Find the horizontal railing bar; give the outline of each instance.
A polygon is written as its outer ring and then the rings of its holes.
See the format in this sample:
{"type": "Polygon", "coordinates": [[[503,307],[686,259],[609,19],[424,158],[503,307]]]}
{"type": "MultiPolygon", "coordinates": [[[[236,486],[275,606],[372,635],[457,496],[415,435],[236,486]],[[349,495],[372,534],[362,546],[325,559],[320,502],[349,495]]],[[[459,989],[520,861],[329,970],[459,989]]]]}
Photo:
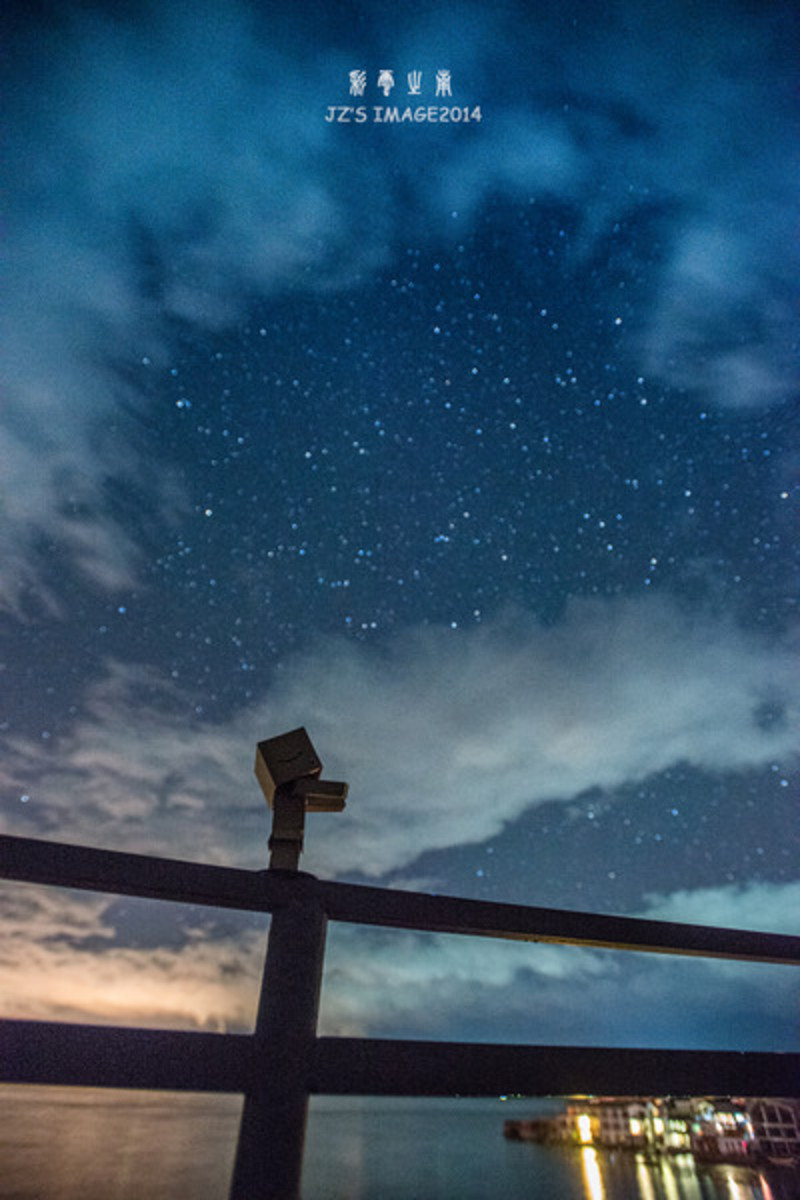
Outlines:
{"type": "MultiPolygon", "coordinates": [[[[433,1096],[437,1095],[494,1096],[502,1094],[539,1095],[735,1095],[800,1096],[800,1053],[777,1053],[458,1043],[356,1038],[321,1038],[316,1040],[308,1088],[312,1094],[433,1096]]],[[[259,1071],[252,1036],[127,1028],[22,1020],[0,1020],[0,1083],[233,1093],[244,1093],[259,1071]]]]}
{"type": "Polygon", "coordinates": [[[800,965],[800,937],[563,910],[471,900],[356,885],[321,882],[322,903],[331,920],[433,932],[639,951],[800,965]]]}
{"type": "Polygon", "coordinates": [[[321,1038],[316,1043],[310,1090],[318,1094],[440,1096],[493,1096],[512,1094],[533,1096],[616,1095],[800,1096],[800,1053],[780,1053],[478,1044],[348,1038],[321,1038]]]}
{"type": "Polygon", "coordinates": [[[251,1036],[198,1032],[171,1031],[8,1019],[0,1021],[0,1082],[181,1091],[244,1092],[254,1066],[251,1036]]]}
{"type": "MultiPolygon", "coordinates": [[[[43,840],[0,835],[0,878],[56,886],[222,908],[268,912],[287,902],[294,880],[279,872],[257,871],[71,845],[43,840]]],[[[296,871],[295,877],[311,881],[311,876],[296,871]]]]}
{"type": "Polygon", "coordinates": [[[519,905],[481,901],[317,880],[304,872],[253,871],[0,835],[0,878],[225,908],[269,912],[289,902],[302,889],[316,888],[327,916],[333,920],[403,929],[613,949],[800,965],[800,937],[519,905]]]}

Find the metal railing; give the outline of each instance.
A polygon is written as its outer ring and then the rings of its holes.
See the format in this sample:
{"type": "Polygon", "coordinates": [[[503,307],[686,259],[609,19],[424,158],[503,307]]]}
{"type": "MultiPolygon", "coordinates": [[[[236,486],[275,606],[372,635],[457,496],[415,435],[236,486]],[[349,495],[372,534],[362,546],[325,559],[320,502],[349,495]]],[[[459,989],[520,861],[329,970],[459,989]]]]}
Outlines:
{"type": "Polygon", "coordinates": [[[0,1082],[241,1093],[245,1095],[230,1200],[294,1200],[299,1196],[304,1131],[309,1094],[480,1095],[660,1094],[800,1096],[800,1054],[480,1044],[316,1036],[327,920],[411,930],[645,952],[800,965],[800,938],[795,937],[461,899],[324,881],[295,870],[248,871],[0,835],[0,877],[20,881],[272,914],[257,1022],[251,1035],[161,1031],[17,1020],[0,1020],[0,1082]]]}

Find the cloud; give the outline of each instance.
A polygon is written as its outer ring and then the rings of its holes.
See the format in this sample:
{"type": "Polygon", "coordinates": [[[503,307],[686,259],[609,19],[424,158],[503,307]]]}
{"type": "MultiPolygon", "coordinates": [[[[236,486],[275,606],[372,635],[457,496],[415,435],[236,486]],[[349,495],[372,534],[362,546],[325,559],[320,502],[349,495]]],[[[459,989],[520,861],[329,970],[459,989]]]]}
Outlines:
{"type": "Polygon", "coordinates": [[[727,926],[731,928],[771,932],[797,936],[800,923],[800,881],[783,884],[764,882],[750,882],[710,888],[685,889],[666,895],[649,896],[646,908],[641,915],[651,919],[689,923],[727,926]]]}
{"type": "Polygon", "coordinates": [[[454,635],[448,630],[416,630],[396,640],[385,654],[342,645],[288,673],[281,692],[286,711],[305,723],[335,755],[335,773],[350,779],[353,813],[346,844],[335,850],[338,831],[332,829],[322,854],[339,856],[339,871],[357,867],[379,874],[413,858],[421,850],[485,841],[531,806],[552,799],[570,799],[592,787],[612,789],[683,761],[715,772],[755,765],[798,751],[791,715],[799,702],[792,649],[756,643],[730,625],[710,619],[688,619],[666,602],[644,601],[573,602],[560,623],[549,628],[523,619],[454,635]],[[774,739],[758,726],[758,712],[773,697],[782,716],[774,739]]]}
{"type": "MultiPolygon", "coordinates": [[[[797,970],[789,967],[690,959],[332,925],[329,930],[319,1032],[331,1036],[384,1036],[574,1044],[641,1045],[719,1048],[788,1049],[797,1043],[793,1013],[797,970]]],[[[3,967],[2,1009],[5,1017],[244,1031],[253,1028],[264,950],[264,932],[227,916],[223,932],[199,909],[180,940],[165,932],[163,944],[138,945],[109,898],[8,884],[0,890],[0,961],[3,967]]],[[[652,900],[641,915],[657,919],[690,919],[732,927],[787,928],[787,914],[796,913],[799,884],[773,885],[751,883],[747,886],[686,891],[652,900]]],[[[160,922],[165,931],[174,906],[162,906],[160,922]]]]}
{"type": "Polygon", "coordinates": [[[57,35],[36,29],[17,57],[9,137],[10,187],[4,322],[8,334],[3,368],[6,397],[0,435],[8,471],[3,487],[3,587],[7,604],[40,578],[31,548],[44,537],[95,583],[110,590],[131,585],[138,562],[136,548],[108,517],[106,479],[133,478],[167,517],[186,501],[168,469],[163,483],[132,448],[133,414],[147,412],[152,376],[165,377],[177,326],[189,326],[197,336],[229,326],[241,313],[250,297],[295,285],[308,270],[314,287],[334,286],[371,261],[354,253],[355,228],[324,174],[324,122],[300,101],[304,72],[256,32],[246,8],[210,4],[163,9],[136,22],[68,9],[57,35]]]}
{"type": "Polygon", "coordinates": [[[278,11],[266,18],[247,5],[207,3],[143,10],[134,17],[67,7],[52,30],[31,26],[15,52],[9,119],[4,361],[2,593],[13,604],[26,586],[42,585],[35,548],[55,546],[95,584],[109,590],[129,586],[139,564],[136,544],[108,513],[104,485],[109,477],[136,479],[165,520],[187,500],[167,470],[152,471],[132,447],[131,414],[150,412],[152,391],[171,362],[178,327],[198,338],[233,325],[254,298],[299,289],[330,291],[348,287],[384,264],[409,237],[462,237],[488,199],[553,200],[575,213],[579,261],[639,212],[660,214],[654,236],[663,250],[630,250],[629,274],[648,279],[647,294],[627,321],[631,349],[648,375],[724,406],[754,408],[781,401],[796,388],[792,355],[796,201],[787,184],[797,149],[786,97],[789,62],[781,6],[767,15],[703,5],[689,24],[666,1],[632,13],[629,3],[587,9],[579,22],[510,5],[491,14],[465,3],[448,12],[377,10],[374,29],[364,20],[333,30],[321,20],[312,37],[300,16],[278,11]],[[345,99],[344,82],[352,64],[385,53],[387,31],[378,22],[390,22],[399,62],[450,61],[460,98],[482,104],[486,117],[479,129],[388,130],[366,153],[354,127],[331,129],[321,117],[327,105],[345,99]],[[435,164],[420,174],[420,149],[436,138],[435,164]]]}
{"type": "Polygon", "coordinates": [[[790,641],[763,641],[716,617],[690,617],[665,600],[650,596],[637,601],[573,601],[559,623],[545,626],[521,614],[468,630],[416,628],[381,648],[341,638],[319,643],[314,652],[284,664],[268,693],[255,704],[216,726],[193,717],[192,701],[154,671],[111,664],[108,677],[87,696],[84,716],[63,738],[37,744],[6,735],[2,789],[11,801],[6,830],[190,858],[260,865],[266,857],[267,813],[251,774],[256,741],[305,723],[330,777],[347,779],[351,797],[343,814],[308,817],[306,865],[323,875],[365,872],[377,877],[412,863],[424,851],[484,842],[537,803],[572,800],[590,787],[612,790],[684,762],[717,773],[788,759],[797,754],[796,719],[800,698],[797,647],[790,641]],[[766,705],[774,719],[762,720],[766,705]]]}
{"type": "Polygon", "coordinates": [[[37,939],[46,942],[69,942],[112,937],[112,931],[104,924],[103,916],[110,903],[109,897],[93,896],[61,890],[40,889],[21,884],[4,884],[2,893],[4,953],[10,960],[16,956],[8,951],[11,945],[18,944],[27,937],[31,928],[35,929],[37,939]]]}
{"type": "MultiPolygon", "coordinates": [[[[797,968],[783,966],[493,941],[452,936],[379,933],[334,926],[330,936],[322,1006],[323,1032],[340,1035],[431,1037],[554,1044],[786,1050],[797,1046],[796,1010],[797,968]]],[[[725,927],[797,930],[785,916],[796,911],[800,883],[691,890],[649,905],[641,915],[655,919],[682,919],[725,927]]]]}
{"type": "MultiPolygon", "coordinates": [[[[787,281],[775,267],[778,246],[765,259],[764,246],[709,216],[700,226],[689,223],[676,235],[643,344],[645,369],[664,381],[737,410],[765,407],[785,399],[797,385],[797,373],[791,348],[793,333],[792,301],[787,281]]],[[[754,217],[748,205],[734,224],[754,217]]]]}
{"type": "Polygon", "coordinates": [[[125,943],[125,921],[112,917],[112,898],[6,883],[0,891],[0,961],[3,965],[0,1004],[4,1018],[82,1021],[165,1028],[202,1028],[239,1031],[252,1029],[255,1018],[265,943],[264,932],[250,927],[216,937],[206,926],[208,918],[203,911],[182,943],[142,947],[125,943]]]}
{"type": "Polygon", "coordinates": [[[493,1026],[496,1040],[509,1040],[508,1023],[519,1016],[534,989],[586,988],[604,977],[606,967],[601,958],[586,950],[453,936],[365,930],[336,926],[330,931],[322,998],[321,1019],[322,1033],[339,1036],[399,1036],[452,1038],[459,1025],[470,1018],[483,1024],[482,1038],[493,1026]]]}
{"type": "MultiPolygon", "coordinates": [[[[617,297],[629,338],[628,347],[651,382],[688,391],[704,402],[735,410],[769,407],[796,394],[799,379],[794,348],[797,259],[794,236],[799,200],[786,163],[798,165],[791,70],[783,7],[755,18],[740,6],[701,6],[691,15],[665,0],[635,10],[625,1],[585,8],[577,21],[569,14],[540,13],[526,21],[523,8],[511,4],[489,21],[464,4],[459,26],[474,36],[460,70],[485,89],[486,136],[450,144],[422,199],[440,227],[454,214],[471,222],[485,201],[499,194],[527,202],[553,200],[575,220],[573,268],[602,248],[604,256],[641,217],[650,223],[650,237],[614,260],[631,279],[646,276],[650,289],[617,297]]],[[[424,26],[430,44],[444,49],[450,29],[444,19],[424,26]]],[[[409,33],[410,56],[424,57],[423,41],[409,33]]]]}

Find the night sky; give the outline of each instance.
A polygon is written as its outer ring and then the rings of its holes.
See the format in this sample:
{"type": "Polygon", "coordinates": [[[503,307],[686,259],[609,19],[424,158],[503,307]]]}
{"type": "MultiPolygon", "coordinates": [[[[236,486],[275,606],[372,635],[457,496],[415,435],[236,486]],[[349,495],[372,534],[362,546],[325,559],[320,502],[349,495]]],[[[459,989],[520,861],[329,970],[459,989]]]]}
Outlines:
{"type": "MultiPolygon", "coordinates": [[[[254,868],[266,865],[269,815],[252,773],[256,741],[305,724],[331,778],[351,784],[345,813],[309,816],[303,867],[325,877],[516,902],[796,933],[800,899],[798,803],[800,426],[797,403],[797,68],[800,28],[791,3],[427,4],[227,4],[115,5],[72,2],[13,10],[6,22],[6,203],[0,572],[3,629],[0,828],[7,833],[254,868]],[[424,111],[450,120],[376,120],[376,106],[424,111]],[[349,94],[352,70],[366,71],[364,96],[349,94]],[[449,70],[450,94],[435,95],[439,70],[449,70]],[[391,68],[395,84],[387,98],[376,81],[391,68]],[[408,72],[421,71],[419,96],[409,95],[408,72]]],[[[797,1050],[797,971],[340,928],[331,931],[322,1032],[633,1045],[797,1050]]],[[[5,884],[0,894],[3,1015],[240,1030],[252,1021],[267,924],[249,916],[5,884]]]]}

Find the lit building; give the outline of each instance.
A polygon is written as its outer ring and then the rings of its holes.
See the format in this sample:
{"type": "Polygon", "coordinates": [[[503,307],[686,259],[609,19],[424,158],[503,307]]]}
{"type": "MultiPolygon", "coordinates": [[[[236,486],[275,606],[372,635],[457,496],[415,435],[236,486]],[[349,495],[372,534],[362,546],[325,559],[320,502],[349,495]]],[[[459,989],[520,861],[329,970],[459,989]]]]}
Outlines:
{"type": "Polygon", "coordinates": [[[800,1102],[793,1100],[742,1098],[603,1097],[569,1102],[564,1112],[554,1116],[505,1121],[505,1136],[517,1140],[614,1149],[619,1148],[658,1154],[691,1154],[700,1159],[725,1162],[800,1161],[800,1102]]]}
{"type": "Polygon", "coordinates": [[[755,1099],[746,1102],[749,1115],[760,1154],[769,1159],[800,1161],[800,1100],[755,1099]]]}
{"type": "Polygon", "coordinates": [[[707,1160],[730,1162],[752,1160],[758,1156],[758,1147],[754,1137],[753,1126],[748,1115],[745,1101],[715,1100],[705,1099],[696,1102],[695,1116],[692,1125],[692,1150],[695,1157],[707,1160]]]}
{"type": "Polygon", "coordinates": [[[578,1136],[574,1139],[583,1144],[594,1144],[605,1147],[645,1148],[647,1142],[651,1119],[650,1108],[652,1102],[636,1098],[594,1100],[579,1105],[571,1103],[566,1111],[578,1136]]]}

